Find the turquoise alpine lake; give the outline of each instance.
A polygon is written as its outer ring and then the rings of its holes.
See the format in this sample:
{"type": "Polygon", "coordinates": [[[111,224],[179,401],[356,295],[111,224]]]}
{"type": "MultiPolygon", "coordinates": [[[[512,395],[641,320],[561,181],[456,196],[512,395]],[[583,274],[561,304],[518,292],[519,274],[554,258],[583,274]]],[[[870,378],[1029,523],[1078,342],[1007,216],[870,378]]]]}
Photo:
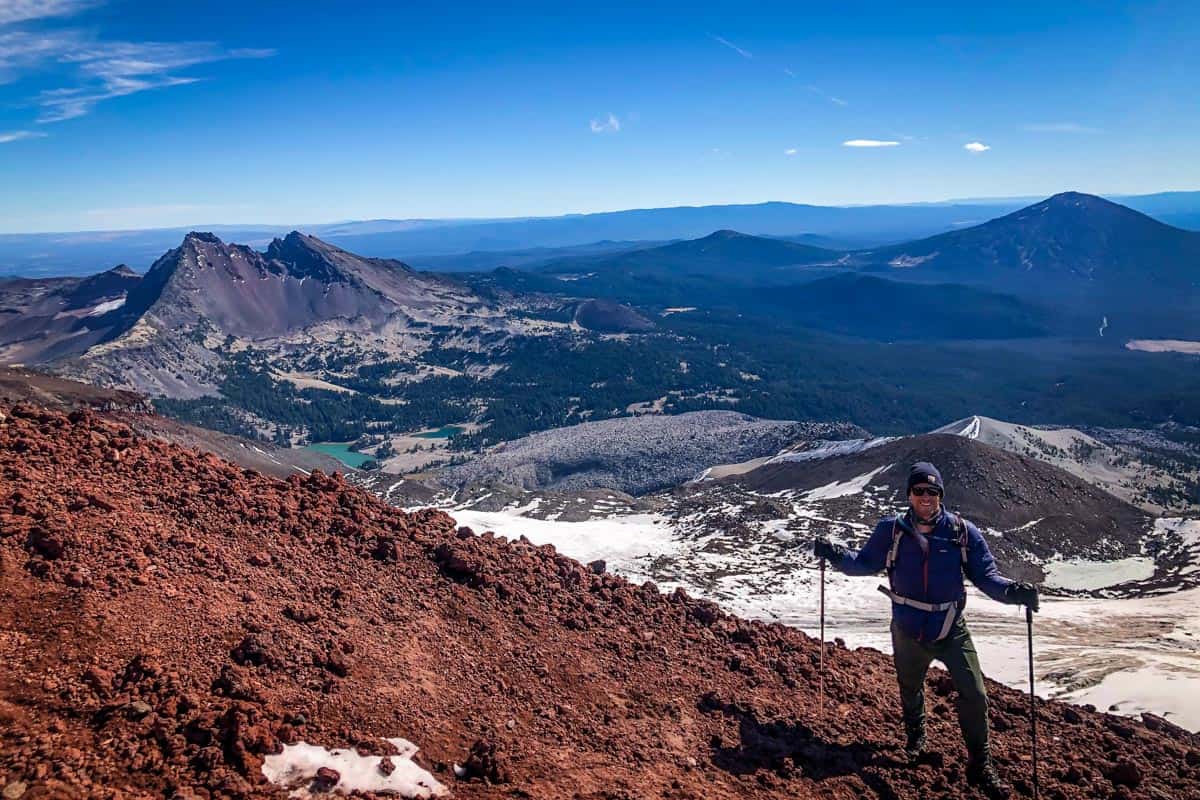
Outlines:
{"type": "Polygon", "coordinates": [[[308,445],[305,449],[331,456],[348,466],[356,469],[366,462],[373,459],[371,455],[355,452],[349,449],[350,442],[341,443],[333,442],[324,442],[308,445]]]}

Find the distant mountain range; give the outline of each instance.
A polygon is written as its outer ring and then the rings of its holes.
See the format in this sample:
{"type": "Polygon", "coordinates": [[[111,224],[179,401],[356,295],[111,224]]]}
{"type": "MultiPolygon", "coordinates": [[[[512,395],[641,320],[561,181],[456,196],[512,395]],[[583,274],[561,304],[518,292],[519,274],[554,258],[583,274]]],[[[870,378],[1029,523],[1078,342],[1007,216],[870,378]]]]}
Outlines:
{"type": "MultiPolygon", "coordinates": [[[[612,294],[629,302],[726,303],[748,312],[762,307],[819,328],[874,338],[908,338],[923,331],[926,338],[1013,338],[1057,331],[1086,336],[1110,327],[1109,336],[1200,336],[1200,233],[1172,227],[1126,207],[1094,196],[1068,191],[980,225],[903,244],[843,253],[724,230],[700,239],[617,253],[556,259],[537,266],[537,270],[571,282],[567,292],[612,294]],[[880,313],[880,309],[907,308],[909,316],[880,313]],[[737,287],[771,287],[738,292],[737,287]]],[[[511,274],[506,279],[525,288],[545,288],[547,284],[511,274]]]]}
{"type": "MultiPolygon", "coordinates": [[[[795,238],[802,243],[836,249],[869,247],[956,230],[1007,214],[1030,204],[1025,198],[1000,198],[923,204],[834,207],[775,202],[757,204],[643,209],[535,218],[454,220],[374,220],[298,226],[199,226],[230,240],[261,248],[295,227],[346,249],[368,256],[398,258],[414,263],[419,255],[431,258],[426,267],[460,269],[462,262],[444,256],[477,253],[475,263],[484,268],[524,264],[529,249],[586,247],[623,250],[632,242],[699,238],[716,230],[730,229],[756,235],[795,238]],[[479,265],[478,253],[516,250],[506,262],[479,265]]],[[[63,275],[91,273],[114,263],[127,263],[142,271],[189,230],[184,228],[144,230],[0,235],[0,275],[63,275]]],[[[1174,192],[1110,198],[1174,226],[1200,229],[1200,192],[1174,192]]]]}
{"type": "Polygon", "coordinates": [[[838,266],[843,258],[838,252],[780,239],[752,236],[731,230],[719,230],[705,237],[654,247],[593,256],[580,256],[558,259],[536,265],[539,271],[555,273],[622,275],[627,277],[684,280],[691,278],[714,278],[737,283],[753,284],[794,280],[795,268],[813,265],[838,266]]]}
{"type": "Polygon", "coordinates": [[[1121,349],[1132,338],[1200,339],[1200,233],[1177,229],[1098,197],[1066,193],[968,229],[895,246],[843,252],[723,229],[697,239],[578,255],[515,269],[449,276],[417,271],[402,261],[361,256],[298,231],[271,240],[263,250],[223,241],[213,233],[189,233],[142,277],[125,267],[88,277],[0,280],[0,364],[43,364],[60,374],[103,385],[136,389],[166,402],[162,409],[188,420],[285,444],[313,440],[415,448],[404,436],[450,424],[467,425],[456,448],[478,447],[544,429],[652,410],[667,413],[726,408],[764,417],[850,421],[890,431],[960,416],[970,408],[1013,419],[1113,425],[1200,420],[1190,362],[1121,349]],[[913,380],[911,358],[897,344],[917,342],[921,380],[913,380]],[[881,387],[893,387],[897,397],[878,398],[881,387]]]}
{"type": "MultiPolygon", "coordinates": [[[[749,314],[760,313],[834,333],[878,339],[1006,339],[1063,333],[1136,337],[1200,335],[1200,233],[1175,228],[1100,197],[1067,192],[970,228],[884,248],[843,252],[723,229],[697,239],[639,248],[615,242],[616,252],[580,254],[527,264],[528,271],[501,270],[469,280],[482,295],[395,261],[364,257],[298,232],[271,241],[263,253],[244,245],[227,245],[214,235],[193,233],[156,261],[143,280],[125,266],[84,279],[15,280],[0,284],[0,347],[9,362],[35,363],[83,353],[96,345],[118,339],[87,355],[92,364],[103,364],[146,335],[147,325],[165,333],[190,329],[196,342],[219,335],[251,340],[280,338],[325,322],[382,331],[398,312],[411,322],[423,307],[444,307],[438,298],[448,291],[464,315],[504,300],[491,291],[569,295],[589,300],[571,313],[585,327],[608,332],[650,330],[654,324],[631,309],[596,304],[593,298],[637,304],[721,306],[749,314]]],[[[180,344],[180,359],[204,363],[211,348],[180,344]]],[[[191,392],[137,383],[151,393],[185,397],[191,392]]]]}

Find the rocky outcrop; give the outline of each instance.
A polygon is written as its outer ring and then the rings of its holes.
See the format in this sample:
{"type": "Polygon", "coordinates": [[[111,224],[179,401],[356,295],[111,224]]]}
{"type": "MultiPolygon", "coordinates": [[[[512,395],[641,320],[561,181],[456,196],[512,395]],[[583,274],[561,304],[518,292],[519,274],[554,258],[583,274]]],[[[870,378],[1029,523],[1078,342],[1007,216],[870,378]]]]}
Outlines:
{"type": "Polygon", "coordinates": [[[654,415],[615,418],[541,432],[502,445],[482,457],[445,472],[441,480],[450,485],[501,483],[528,489],[564,490],[614,489],[636,495],[667,488],[692,479],[713,464],[736,462],[771,455],[801,440],[846,438],[865,433],[856,426],[843,423],[811,423],[760,419],[732,411],[700,411],[668,416],[654,415]]]}

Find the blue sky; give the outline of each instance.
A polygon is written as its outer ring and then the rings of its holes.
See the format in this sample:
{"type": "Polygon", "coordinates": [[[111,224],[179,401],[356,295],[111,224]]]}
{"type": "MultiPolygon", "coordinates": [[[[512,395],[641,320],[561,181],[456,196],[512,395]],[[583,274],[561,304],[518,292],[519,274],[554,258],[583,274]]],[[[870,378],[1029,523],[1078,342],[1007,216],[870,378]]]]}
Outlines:
{"type": "Polygon", "coordinates": [[[458,4],[440,13],[418,4],[218,2],[187,4],[125,0],[0,0],[0,232],[125,228],[224,223],[302,224],[346,219],[541,215],[628,208],[783,200],[824,204],[907,202],[962,197],[1044,195],[1067,189],[1113,194],[1200,188],[1200,5],[1194,2],[949,4],[911,8],[896,3],[820,4],[730,4],[542,5],[458,4]]]}

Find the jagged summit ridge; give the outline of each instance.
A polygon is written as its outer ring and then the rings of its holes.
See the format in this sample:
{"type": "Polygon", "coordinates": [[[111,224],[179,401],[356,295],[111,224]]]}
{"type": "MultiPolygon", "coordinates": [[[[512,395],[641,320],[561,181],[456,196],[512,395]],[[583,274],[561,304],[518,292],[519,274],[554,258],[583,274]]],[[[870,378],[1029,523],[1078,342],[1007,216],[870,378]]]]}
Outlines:
{"type": "Polygon", "coordinates": [[[243,245],[225,243],[212,233],[192,232],[176,247],[161,256],[108,319],[109,331],[101,343],[85,352],[81,360],[56,367],[69,376],[110,385],[125,386],[157,396],[188,398],[216,394],[222,365],[228,357],[217,350],[234,342],[293,353],[297,345],[325,338],[361,360],[365,352],[406,355],[422,345],[406,336],[414,323],[475,324],[471,309],[484,305],[464,287],[437,276],[418,274],[399,261],[361,257],[297,232],[272,242],[265,254],[243,245]]]}

